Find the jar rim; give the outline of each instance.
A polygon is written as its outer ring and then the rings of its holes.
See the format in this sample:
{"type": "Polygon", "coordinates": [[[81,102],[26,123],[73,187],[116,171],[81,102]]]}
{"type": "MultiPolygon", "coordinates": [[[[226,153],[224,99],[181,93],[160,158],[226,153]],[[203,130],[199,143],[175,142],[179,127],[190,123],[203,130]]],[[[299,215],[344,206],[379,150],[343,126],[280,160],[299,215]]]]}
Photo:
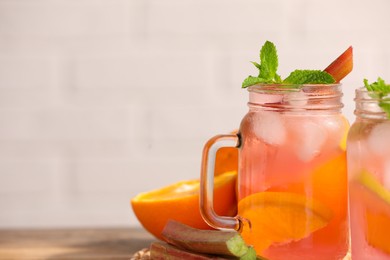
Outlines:
{"type": "Polygon", "coordinates": [[[367,118],[386,119],[388,118],[387,114],[383,109],[379,103],[386,104],[390,104],[390,94],[385,95],[380,91],[372,91],[368,90],[364,87],[360,87],[355,90],[355,97],[354,99],[355,103],[355,107],[354,114],[358,117],[363,118],[367,118]]]}
{"type": "Polygon", "coordinates": [[[250,86],[248,90],[249,94],[249,99],[248,106],[253,107],[259,107],[273,109],[278,109],[286,111],[311,110],[331,110],[336,111],[340,110],[343,106],[341,99],[343,95],[341,85],[342,84],[335,84],[259,84],[250,86]]]}
{"type": "Polygon", "coordinates": [[[374,91],[368,90],[364,87],[360,87],[356,89],[355,90],[355,101],[358,100],[366,100],[379,101],[379,100],[388,102],[388,100],[390,97],[390,93],[385,95],[384,96],[382,91],[374,91]],[[382,96],[380,96],[381,94],[382,94],[382,96]],[[374,96],[377,95],[379,96],[374,96]]]}
{"type": "Polygon", "coordinates": [[[248,87],[247,89],[249,92],[270,91],[277,91],[275,92],[282,91],[295,92],[299,91],[303,89],[309,89],[318,90],[319,87],[328,87],[332,88],[332,87],[336,88],[341,86],[342,84],[341,83],[323,84],[300,84],[272,83],[258,83],[260,84],[253,85],[248,87]]]}

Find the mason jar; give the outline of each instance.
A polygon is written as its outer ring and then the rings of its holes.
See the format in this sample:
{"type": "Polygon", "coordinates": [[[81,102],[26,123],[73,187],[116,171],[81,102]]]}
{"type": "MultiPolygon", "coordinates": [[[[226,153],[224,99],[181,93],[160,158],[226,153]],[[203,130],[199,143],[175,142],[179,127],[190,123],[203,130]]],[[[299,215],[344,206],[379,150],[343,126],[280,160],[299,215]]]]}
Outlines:
{"type": "Polygon", "coordinates": [[[218,135],[210,139],[204,146],[201,179],[201,197],[200,206],[203,217],[210,226],[221,229],[234,229],[239,231],[248,245],[254,246],[258,255],[271,259],[314,259],[318,260],[343,259],[348,252],[349,244],[347,197],[346,138],[349,126],[348,122],[341,112],[342,106],[342,90],[340,84],[288,85],[263,84],[249,87],[249,110],[242,120],[237,134],[218,135]],[[215,154],[218,149],[226,146],[235,146],[239,152],[239,166],[237,184],[237,213],[236,217],[218,216],[213,209],[213,183],[215,154]]]}
{"type": "Polygon", "coordinates": [[[356,106],[355,111],[356,119],[352,125],[348,136],[347,147],[349,187],[350,218],[351,232],[352,257],[354,260],[359,259],[390,259],[390,124],[389,115],[381,108],[385,106],[390,106],[389,96],[380,97],[379,93],[368,91],[364,88],[358,88],[355,93],[355,102],[356,106]]]}

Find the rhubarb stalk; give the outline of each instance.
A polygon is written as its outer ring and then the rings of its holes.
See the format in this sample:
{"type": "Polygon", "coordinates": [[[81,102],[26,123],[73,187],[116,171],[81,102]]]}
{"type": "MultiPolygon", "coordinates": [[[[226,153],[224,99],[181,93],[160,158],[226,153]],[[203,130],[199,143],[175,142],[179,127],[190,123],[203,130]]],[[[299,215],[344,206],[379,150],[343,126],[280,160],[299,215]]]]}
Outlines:
{"type": "Polygon", "coordinates": [[[353,67],[353,50],[351,45],[348,49],[332,62],[324,71],[325,71],[331,75],[332,75],[335,80],[335,82],[339,82],[352,71],[353,67]]]}
{"type": "Polygon", "coordinates": [[[243,260],[248,260],[261,259],[256,257],[256,253],[253,247],[247,245],[239,233],[235,231],[202,230],[196,229],[176,221],[170,219],[162,232],[163,239],[170,244],[180,248],[194,252],[205,254],[233,256],[243,260]]]}
{"type": "Polygon", "coordinates": [[[182,259],[189,260],[227,260],[230,258],[224,258],[224,257],[208,255],[204,254],[200,254],[181,249],[163,242],[153,242],[150,247],[150,259],[157,260],[167,260],[165,259],[174,260],[184,260],[182,259]]]}

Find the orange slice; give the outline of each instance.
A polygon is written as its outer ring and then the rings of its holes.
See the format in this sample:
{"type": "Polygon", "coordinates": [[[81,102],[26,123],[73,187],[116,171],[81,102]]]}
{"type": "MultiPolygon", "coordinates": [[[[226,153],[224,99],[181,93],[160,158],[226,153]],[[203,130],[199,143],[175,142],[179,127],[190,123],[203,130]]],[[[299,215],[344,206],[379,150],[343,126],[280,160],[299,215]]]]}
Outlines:
{"type": "Polygon", "coordinates": [[[381,185],[370,173],[364,171],[358,176],[357,181],[364,187],[359,194],[359,198],[363,200],[366,207],[365,214],[366,222],[365,229],[367,243],[373,247],[378,249],[390,255],[390,245],[389,241],[390,227],[390,192],[381,185]]]}
{"type": "Polygon", "coordinates": [[[261,192],[249,196],[240,201],[238,205],[238,210],[239,214],[244,220],[244,226],[242,230],[242,235],[247,243],[254,246],[256,252],[261,253],[270,246],[274,244],[282,244],[302,239],[310,235],[311,233],[324,227],[329,223],[332,217],[332,213],[330,209],[325,206],[320,202],[295,193],[279,192],[261,192]],[[245,226],[245,219],[249,220],[249,224],[245,226]]]}
{"type": "MultiPolygon", "coordinates": [[[[188,181],[182,181],[157,190],[152,191],[139,194],[131,200],[131,205],[136,216],[145,229],[161,240],[161,233],[165,225],[169,219],[175,220],[195,228],[204,229],[211,229],[201,216],[199,208],[199,189],[200,185],[199,180],[192,180],[188,181]]],[[[235,192],[237,172],[227,172],[214,178],[214,209],[217,214],[225,216],[234,216],[236,212],[236,197],[235,192]]]]}
{"type": "Polygon", "coordinates": [[[348,185],[346,152],[341,152],[324,163],[315,169],[311,176],[304,181],[305,185],[302,192],[304,194],[310,194],[306,189],[311,189],[311,194],[313,198],[320,201],[325,205],[331,209],[333,213],[333,217],[328,226],[320,231],[316,232],[315,236],[316,242],[326,244],[341,244],[346,245],[345,241],[348,241],[348,185]]]}
{"type": "Polygon", "coordinates": [[[284,186],[273,187],[267,191],[288,192],[295,193],[304,196],[308,196],[320,202],[332,211],[332,218],[327,227],[317,231],[312,235],[316,242],[324,244],[334,244],[338,243],[342,244],[346,244],[345,242],[348,238],[348,231],[347,227],[348,219],[348,188],[346,153],[341,151],[340,152],[331,157],[326,161],[318,166],[307,176],[301,181],[284,186]]]}
{"type": "Polygon", "coordinates": [[[366,237],[368,244],[390,255],[390,245],[389,241],[390,227],[390,215],[383,213],[379,213],[367,210],[366,214],[367,226],[366,237]]]}

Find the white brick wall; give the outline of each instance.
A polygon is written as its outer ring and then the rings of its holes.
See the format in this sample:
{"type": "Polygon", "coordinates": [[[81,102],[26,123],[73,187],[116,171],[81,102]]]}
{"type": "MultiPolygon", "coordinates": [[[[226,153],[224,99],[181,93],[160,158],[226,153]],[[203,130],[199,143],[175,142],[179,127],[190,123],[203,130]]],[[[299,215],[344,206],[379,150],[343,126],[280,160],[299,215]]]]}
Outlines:
{"type": "Polygon", "coordinates": [[[361,86],[364,76],[374,81],[378,75],[390,80],[390,24],[387,20],[390,2],[386,0],[341,1],[297,0],[250,0],[246,1],[228,0],[0,0],[0,227],[29,226],[139,225],[129,206],[130,198],[141,192],[184,179],[198,178],[202,147],[206,140],[215,134],[228,132],[236,128],[246,111],[247,93],[239,87],[243,79],[256,71],[249,61],[257,59],[260,46],[268,39],[276,43],[279,51],[280,73],[284,76],[295,68],[322,69],[350,45],[354,46],[355,70],[344,82],[345,115],[352,121],[354,88],[361,86]]]}

